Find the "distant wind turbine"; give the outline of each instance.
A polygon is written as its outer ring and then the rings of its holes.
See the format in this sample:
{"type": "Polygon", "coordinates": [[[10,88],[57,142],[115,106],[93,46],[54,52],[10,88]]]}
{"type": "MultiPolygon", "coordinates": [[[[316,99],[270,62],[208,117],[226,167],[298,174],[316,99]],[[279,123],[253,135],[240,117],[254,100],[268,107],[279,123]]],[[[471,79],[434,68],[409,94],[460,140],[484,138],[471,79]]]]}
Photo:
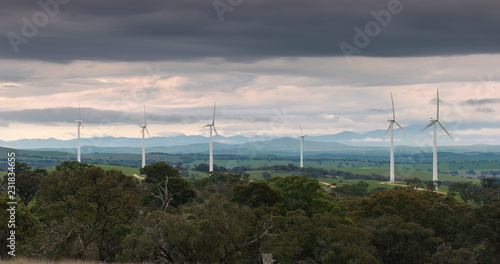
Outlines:
{"type": "Polygon", "coordinates": [[[425,130],[431,126],[433,126],[434,132],[434,136],[433,134],[434,139],[433,160],[433,179],[434,189],[437,189],[438,174],[438,170],[437,149],[437,125],[438,123],[441,127],[447,134],[452,140],[454,140],[453,138],[440,121],[439,118],[439,91],[437,88],[437,114],[436,119],[430,118],[430,123],[424,128],[419,132],[421,132],[425,130]]]}
{"type": "Polygon", "coordinates": [[[215,119],[216,105],[214,101],[214,106],[213,119],[211,124],[208,124],[203,127],[210,127],[210,143],[209,162],[209,172],[213,172],[213,145],[212,132],[212,128],[214,130],[219,142],[220,142],[220,140],[217,131],[215,127],[215,119]]]}
{"type": "Polygon", "coordinates": [[[79,112],[79,120],[76,120],[76,121],[78,124],[78,131],[77,148],[77,161],[80,162],[81,162],[81,158],[80,143],[80,127],[84,128],[83,127],[83,124],[81,116],[81,112],[80,105],[78,102],[79,112]]]}
{"type": "Polygon", "coordinates": [[[387,117],[387,121],[391,123],[390,124],[388,129],[385,134],[387,134],[390,129],[391,133],[391,139],[390,158],[390,182],[394,182],[395,180],[395,176],[394,155],[394,123],[397,124],[406,134],[406,132],[401,125],[397,122],[395,114],[394,102],[392,93],[391,91],[392,111],[393,115],[392,119],[387,117]]]}
{"type": "Polygon", "coordinates": [[[144,106],[144,125],[139,126],[143,129],[141,130],[142,136],[142,168],[146,167],[145,166],[145,134],[144,132],[146,131],[148,135],[148,137],[150,136],[149,132],[147,128],[146,116],[146,112],[145,105],[144,106]]]}
{"type": "Polygon", "coordinates": [[[300,145],[301,149],[300,156],[300,167],[303,168],[303,148],[304,138],[308,135],[304,135],[303,132],[302,128],[301,127],[299,122],[299,127],[301,131],[301,137],[300,135],[301,140],[301,144],[300,145]]]}

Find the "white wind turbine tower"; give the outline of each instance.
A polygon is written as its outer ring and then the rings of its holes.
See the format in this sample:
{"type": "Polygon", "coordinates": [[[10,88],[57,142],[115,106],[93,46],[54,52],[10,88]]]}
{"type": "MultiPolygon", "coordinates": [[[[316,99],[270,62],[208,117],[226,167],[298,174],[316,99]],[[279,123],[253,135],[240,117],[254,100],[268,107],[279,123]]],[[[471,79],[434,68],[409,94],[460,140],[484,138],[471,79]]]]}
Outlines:
{"type": "Polygon", "coordinates": [[[299,122],[299,127],[301,131],[301,137],[300,135],[301,140],[301,144],[300,145],[301,149],[300,154],[300,168],[303,168],[303,148],[304,138],[308,135],[304,135],[303,132],[302,128],[301,127],[299,122]]]}
{"type": "Polygon", "coordinates": [[[437,189],[438,173],[437,149],[437,125],[438,123],[441,127],[447,134],[452,140],[454,140],[453,138],[440,121],[439,118],[439,91],[437,88],[437,115],[436,119],[430,118],[430,123],[424,128],[419,132],[421,132],[430,127],[430,126],[434,126],[433,129],[434,129],[434,133],[433,138],[434,136],[433,163],[433,177],[434,189],[437,189]]]}
{"type": "Polygon", "coordinates": [[[205,125],[204,127],[210,127],[210,143],[209,162],[209,172],[213,172],[213,145],[212,132],[212,128],[214,130],[219,142],[220,142],[220,140],[217,132],[215,126],[215,117],[216,105],[214,101],[214,110],[212,123],[210,124],[205,125]]]}
{"type": "Polygon", "coordinates": [[[141,130],[142,136],[142,168],[146,167],[145,166],[145,134],[144,132],[146,131],[148,135],[148,137],[150,136],[149,132],[147,128],[146,116],[146,112],[145,105],[144,106],[144,125],[139,126],[143,129],[141,130]]]}
{"type": "Polygon", "coordinates": [[[76,123],[78,123],[78,131],[77,148],[77,161],[80,162],[81,162],[80,142],[80,127],[83,127],[83,121],[82,123],[81,112],[80,105],[78,102],[79,110],[79,120],[76,120],[76,123]]]}
{"type": "Polygon", "coordinates": [[[390,129],[391,133],[391,139],[390,158],[390,182],[394,182],[395,180],[395,176],[394,155],[394,123],[397,124],[406,134],[406,132],[401,125],[397,122],[395,114],[394,102],[392,93],[391,91],[392,110],[393,116],[392,120],[391,118],[387,118],[387,121],[391,123],[388,129],[385,134],[387,134],[390,129]]]}

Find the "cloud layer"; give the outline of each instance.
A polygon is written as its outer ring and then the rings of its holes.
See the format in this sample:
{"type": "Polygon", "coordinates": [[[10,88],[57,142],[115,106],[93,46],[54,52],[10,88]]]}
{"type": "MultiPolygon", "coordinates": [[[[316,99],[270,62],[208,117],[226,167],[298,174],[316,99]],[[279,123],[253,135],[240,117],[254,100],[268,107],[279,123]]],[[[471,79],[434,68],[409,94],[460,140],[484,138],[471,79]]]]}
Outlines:
{"type": "MultiPolygon", "coordinates": [[[[366,132],[387,127],[386,118],[391,116],[390,91],[394,94],[398,121],[405,126],[424,126],[435,113],[435,92],[438,87],[441,92],[441,118],[451,132],[456,132],[463,144],[500,142],[491,134],[499,128],[500,84],[495,72],[500,66],[500,5],[492,0],[420,1],[400,0],[343,0],[209,1],[193,0],[177,1],[137,0],[80,1],[62,0],[16,1],[0,0],[0,37],[0,103],[0,122],[3,139],[46,137],[71,138],[75,136],[75,121],[78,117],[78,102],[82,107],[82,117],[88,133],[103,135],[138,137],[137,127],[143,120],[143,105],[147,106],[152,136],[176,133],[207,135],[209,130],[202,128],[211,117],[213,103],[217,102],[217,130],[224,135],[256,135],[297,136],[299,121],[308,135],[323,135],[345,131],[366,132]],[[220,2],[233,5],[230,10],[219,14],[213,4],[220,2]],[[349,46],[354,56],[345,58],[340,46],[349,46]]],[[[384,139],[367,137],[367,141],[384,139]]]]}
{"type": "Polygon", "coordinates": [[[2,11],[0,34],[6,36],[1,43],[0,52],[2,58],[27,59],[62,62],[77,60],[108,61],[139,61],[194,60],[202,58],[218,57],[233,61],[253,61],[267,58],[294,57],[344,56],[339,46],[343,42],[360,48],[360,53],[355,55],[384,57],[430,56],[496,53],[500,52],[500,15],[500,5],[492,0],[421,1],[397,0],[313,0],[309,1],[291,0],[266,1],[262,0],[244,1],[223,14],[224,19],[222,23],[212,1],[190,0],[179,1],[133,0],[86,1],[50,0],[31,1],[25,0],[13,1],[1,0],[2,11]],[[355,46],[356,26],[369,37],[363,41],[370,43],[365,47],[355,46]],[[398,14],[386,13],[390,6],[398,6],[398,14]],[[69,3],[53,5],[44,4],[45,8],[36,3],[69,3]],[[17,44],[17,54],[11,43],[13,38],[17,44]],[[35,29],[29,31],[30,22],[35,29]]]}

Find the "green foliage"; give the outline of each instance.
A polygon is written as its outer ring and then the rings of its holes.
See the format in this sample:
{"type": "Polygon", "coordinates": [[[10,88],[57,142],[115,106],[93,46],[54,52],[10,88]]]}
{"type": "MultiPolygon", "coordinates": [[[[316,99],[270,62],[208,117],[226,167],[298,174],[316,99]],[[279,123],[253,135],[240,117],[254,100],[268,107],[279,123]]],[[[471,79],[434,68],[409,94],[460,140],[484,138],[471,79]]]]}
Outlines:
{"type": "Polygon", "coordinates": [[[125,239],[125,249],[119,259],[124,260],[179,263],[255,263],[253,262],[244,262],[245,256],[249,252],[244,252],[266,236],[271,234],[272,225],[270,216],[258,219],[252,210],[239,207],[220,197],[208,199],[206,203],[187,207],[183,215],[174,215],[159,211],[155,211],[136,223],[131,234],[125,239]]]}
{"type": "Polygon", "coordinates": [[[87,168],[92,165],[90,165],[85,163],[81,163],[76,161],[64,161],[64,162],[56,166],[55,169],[58,172],[68,171],[72,171],[83,170],[87,168]]]}
{"type": "Polygon", "coordinates": [[[277,192],[279,201],[290,211],[301,209],[311,214],[318,211],[327,212],[331,208],[327,208],[332,205],[327,199],[328,197],[323,190],[317,179],[310,179],[305,175],[300,176],[274,177],[267,179],[268,184],[274,188],[277,192]]]}
{"type": "Polygon", "coordinates": [[[425,187],[424,184],[424,183],[421,179],[414,177],[416,178],[407,179],[406,181],[406,185],[410,186],[414,188],[421,188],[425,187]]]}
{"type": "Polygon", "coordinates": [[[370,234],[370,241],[376,249],[375,255],[381,263],[408,264],[428,263],[436,249],[443,241],[435,236],[435,232],[431,229],[423,227],[417,223],[409,222],[403,222],[401,218],[396,216],[384,216],[367,222],[365,228],[370,234]]]}
{"type": "Polygon", "coordinates": [[[188,202],[192,198],[196,198],[196,192],[189,182],[182,178],[178,170],[170,165],[163,162],[148,165],[141,169],[141,174],[147,175],[142,185],[142,186],[145,191],[145,195],[143,197],[143,204],[149,207],[150,210],[166,210],[169,205],[177,207],[188,202]]]}
{"type": "Polygon", "coordinates": [[[333,190],[337,197],[364,197],[368,196],[368,190],[369,184],[363,181],[353,184],[344,184],[341,186],[334,189],[333,190]]]}
{"type": "Polygon", "coordinates": [[[485,178],[481,180],[481,185],[483,188],[494,189],[500,189],[500,183],[497,179],[493,178],[485,178]]]}
{"type": "MultiPolygon", "coordinates": [[[[479,186],[476,182],[452,184],[448,196],[433,190],[416,191],[422,181],[415,178],[407,181],[412,187],[391,189],[377,188],[382,186],[379,181],[358,181],[342,179],[331,179],[337,172],[321,182],[336,183],[338,188],[332,190],[307,175],[285,175],[289,173],[303,173],[293,165],[275,167],[289,172],[270,172],[271,177],[264,181],[251,181],[249,176],[260,177],[264,171],[251,171],[247,174],[240,174],[250,168],[237,167],[230,173],[214,172],[199,179],[191,178],[187,181],[179,175],[178,170],[164,162],[150,164],[140,171],[146,175],[146,180],[140,182],[115,170],[108,170],[76,162],[63,162],[51,173],[41,170],[32,170],[25,164],[20,164],[17,172],[21,185],[32,183],[36,185],[36,176],[41,182],[29,204],[31,211],[19,200],[17,218],[20,222],[18,232],[19,255],[56,259],[79,259],[110,262],[187,263],[260,263],[262,254],[270,253],[278,263],[500,263],[500,185],[495,179],[484,178],[479,186]],[[455,198],[455,194],[472,186],[472,195],[464,194],[466,204],[455,198]]],[[[0,233],[4,247],[7,217],[0,213],[0,233]]],[[[0,198],[0,210],[6,211],[7,198],[0,198]]],[[[351,171],[353,176],[365,175],[376,177],[380,174],[355,173],[351,171]]],[[[323,170],[310,170],[320,174],[323,170]]],[[[0,253],[5,254],[5,246],[0,253]]]]}
{"type": "Polygon", "coordinates": [[[23,203],[19,203],[13,207],[15,207],[15,219],[11,219],[11,214],[8,210],[12,209],[12,205],[7,203],[11,201],[5,193],[5,196],[0,196],[0,209],[2,213],[0,215],[0,258],[6,258],[10,255],[6,253],[11,250],[7,246],[10,241],[6,239],[9,238],[12,229],[15,233],[15,243],[16,241],[15,249],[16,255],[26,255],[27,251],[25,245],[29,243],[32,238],[38,231],[40,227],[38,221],[23,203]]]}
{"type": "Polygon", "coordinates": [[[453,182],[455,183],[451,183],[449,187],[449,191],[455,192],[459,194],[459,195],[465,203],[472,199],[475,194],[475,193],[479,192],[479,186],[476,185],[471,182],[453,182]]]}
{"type": "Polygon", "coordinates": [[[164,162],[157,162],[159,163],[154,163],[150,165],[145,166],[145,167],[140,169],[140,174],[142,175],[146,175],[145,180],[146,183],[157,184],[164,182],[167,177],[180,177],[180,174],[178,170],[172,166],[164,162]]]}
{"type": "Polygon", "coordinates": [[[491,263],[500,263],[500,202],[491,204],[487,204],[483,206],[474,208],[474,210],[468,219],[464,219],[468,222],[462,222],[462,226],[468,233],[468,241],[474,241],[478,245],[482,245],[483,249],[479,250],[481,254],[480,258],[491,263]]]}
{"type": "MultiPolygon", "coordinates": [[[[15,192],[16,194],[26,206],[34,199],[37,191],[39,190],[42,178],[47,175],[47,171],[43,169],[39,169],[33,170],[25,163],[15,162],[14,173],[15,171],[15,192]]],[[[7,173],[3,178],[2,184],[2,188],[7,189],[8,177],[7,173]]]]}
{"type": "Polygon", "coordinates": [[[262,244],[262,248],[263,252],[272,252],[276,260],[281,263],[378,263],[370,253],[372,247],[366,242],[368,241],[366,232],[351,225],[346,225],[343,218],[329,213],[323,214],[316,214],[310,219],[302,209],[295,211],[290,211],[284,216],[279,216],[275,218],[276,228],[276,232],[281,232],[280,236],[268,237],[262,244]]]}
{"type": "Polygon", "coordinates": [[[265,205],[266,206],[273,206],[277,201],[278,197],[278,193],[273,189],[265,182],[259,181],[255,182],[251,182],[248,184],[242,185],[238,185],[233,188],[233,197],[231,201],[239,203],[241,205],[245,205],[253,208],[265,205]]]}
{"type": "Polygon", "coordinates": [[[242,174],[225,173],[215,172],[209,174],[208,177],[202,179],[196,182],[195,185],[205,197],[209,198],[215,194],[220,194],[224,196],[228,199],[231,199],[232,193],[233,188],[239,184],[244,184],[248,183],[249,179],[249,174],[240,175],[242,174]]]}
{"type": "MultiPolygon", "coordinates": [[[[138,212],[140,199],[138,185],[133,178],[115,170],[105,171],[97,167],[89,166],[79,168],[75,170],[58,170],[48,175],[43,179],[37,202],[38,213],[45,228],[35,236],[31,242],[29,251],[38,255],[50,256],[54,258],[65,258],[94,259],[99,255],[104,256],[102,252],[107,250],[105,246],[113,239],[118,227],[129,223],[138,212]]],[[[114,256],[107,256],[105,260],[113,260],[114,256]]]]}
{"type": "Polygon", "coordinates": [[[474,260],[474,253],[469,250],[464,248],[456,249],[452,249],[452,243],[442,243],[438,248],[436,253],[432,257],[432,264],[474,264],[478,263],[474,260]]]}

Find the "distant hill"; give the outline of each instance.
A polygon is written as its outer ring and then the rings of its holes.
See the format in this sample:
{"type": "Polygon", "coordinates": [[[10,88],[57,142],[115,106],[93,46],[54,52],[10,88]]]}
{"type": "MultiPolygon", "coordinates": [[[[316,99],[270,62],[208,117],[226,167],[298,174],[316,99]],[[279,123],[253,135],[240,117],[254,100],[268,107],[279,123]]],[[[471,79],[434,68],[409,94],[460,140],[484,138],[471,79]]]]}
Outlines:
{"type": "MultiPolygon", "coordinates": [[[[269,154],[285,156],[294,155],[300,151],[300,143],[299,139],[289,138],[274,139],[256,142],[249,142],[241,144],[229,144],[214,142],[214,153],[218,155],[240,155],[269,154]]],[[[159,146],[147,147],[147,152],[152,153],[189,154],[208,154],[209,148],[209,142],[185,145],[171,146],[159,146]]],[[[329,143],[320,142],[306,141],[304,152],[310,155],[321,153],[347,153],[352,152],[359,147],[350,146],[334,142],[327,142],[329,143]]],[[[82,154],[105,153],[138,154],[142,153],[142,147],[102,147],[86,146],[82,148],[82,154]]],[[[37,151],[59,151],[71,153],[75,153],[77,148],[42,148],[37,151]]]]}
{"type": "MultiPolygon", "coordinates": [[[[347,131],[332,135],[314,136],[305,137],[304,150],[304,155],[309,156],[322,154],[345,155],[388,155],[389,151],[388,135],[385,135],[386,130],[374,130],[367,133],[358,133],[347,131]]],[[[214,154],[219,155],[264,155],[293,156],[300,152],[300,145],[299,138],[267,136],[263,138],[259,136],[249,137],[239,135],[227,137],[220,135],[220,143],[215,137],[214,144],[214,154]]],[[[146,139],[147,152],[178,154],[189,154],[194,153],[207,154],[209,149],[209,137],[198,135],[191,136],[181,135],[169,137],[152,137],[146,139]]],[[[105,153],[134,154],[141,154],[142,138],[108,137],[82,138],[82,154],[105,153]]],[[[11,141],[0,141],[0,146],[35,151],[52,151],[69,153],[76,156],[76,139],[67,140],[50,139],[26,139],[11,141]]],[[[424,134],[419,132],[421,128],[416,126],[405,127],[407,134],[399,129],[395,131],[396,140],[396,153],[400,155],[410,155],[425,152],[431,152],[430,139],[424,134]],[[401,146],[401,142],[409,143],[401,146]],[[417,145],[426,145],[423,148],[417,145]]],[[[439,152],[468,153],[478,153],[489,152],[500,153],[500,145],[447,146],[446,146],[440,145],[439,152]]]]}

